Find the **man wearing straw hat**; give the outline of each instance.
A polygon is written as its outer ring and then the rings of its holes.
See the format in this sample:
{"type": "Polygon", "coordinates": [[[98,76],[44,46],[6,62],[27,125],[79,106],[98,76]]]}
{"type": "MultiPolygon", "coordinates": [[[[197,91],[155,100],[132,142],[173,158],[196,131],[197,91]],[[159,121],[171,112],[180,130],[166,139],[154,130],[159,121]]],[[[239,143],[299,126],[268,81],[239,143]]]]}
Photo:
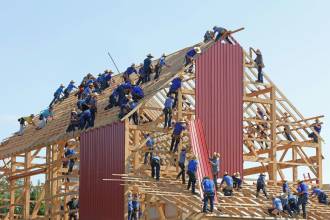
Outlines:
{"type": "Polygon", "coordinates": [[[143,65],[144,75],[144,83],[150,81],[150,76],[152,72],[152,60],[153,56],[149,53],[147,56],[147,57],[144,61],[143,65]]]}
{"type": "Polygon", "coordinates": [[[194,194],[196,194],[195,190],[196,178],[196,174],[198,166],[197,156],[195,155],[194,154],[188,164],[188,168],[187,173],[189,177],[187,189],[188,190],[189,190],[191,186],[191,192],[194,194]]]}
{"type": "Polygon", "coordinates": [[[201,48],[197,46],[189,50],[186,54],[185,58],[185,62],[184,66],[186,67],[192,63],[195,58],[196,55],[201,53],[201,48]]]}
{"type": "Polygon", "coordinates": [[[307,219],[307,215],[306,206],[308,202],[308,185],[302,180],[297,180],[298,185],[297,190],[298,200],[297,204],[298,208],[298,212],[300,215],[300,206],[302,206],[303,216],[303,218],[307,219]]]}

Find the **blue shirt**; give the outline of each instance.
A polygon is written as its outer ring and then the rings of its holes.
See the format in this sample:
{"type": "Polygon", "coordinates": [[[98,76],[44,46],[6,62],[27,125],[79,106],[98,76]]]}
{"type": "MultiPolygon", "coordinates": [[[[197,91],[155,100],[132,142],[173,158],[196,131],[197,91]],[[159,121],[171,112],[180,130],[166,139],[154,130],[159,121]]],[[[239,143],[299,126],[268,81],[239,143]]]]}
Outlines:
{"type": "Polygon", "coordinates": [[[131,93],[133,94],[131,95],[135,95],[135,94],[139,96],[144,97],[144,93],[142,88],[139,86],[134,86],[132,89],[131,93]]]}
{"type": "Polygon", "coordinates": [[[158,162],[160,162],[160,157],[158,156],[154,156],[153,154],[152,159],[153,160],[154,160],[158,162]]]}
{"type": "Polygon", "coordinates": [[[312,195],[314,195],[314,194],[318,196],[322,194],[324,192],[318,188],[314,188],[312,192],[312,195]]]}
{"type": "Polygon", "coordinates": [[[51,117],[53,116],[53,112],[48,109],[46,109],[42,111],[41,110],[40,115],[42,115],[46,118],[51,117]]]}
{"type": "Polygon", "coordinates": [[[63,92],[63,87],[60,87],[55,91],[54,96],[60,96],[63,92]]]}
{"type": "Polygon", "coordinates": [[[125,72],[127,75],[132,75],[130,74],[136,73],[137,75],[137,70],[133,67],[128,67],[125,72]]]}
{"type": "Polygon", "coordinates": [[[121,84],[121,85],[124,90],[129,89],[133,88],[132,87],[130,82],[128,82],[121,84]]]}
{"type": "Polygon", "coordinates": [[[140,67],[138,73],[140,75],[144,75],[144,71],[143,67],[140,67]]]}
{"type": "Polygon", "coordinates": [[[105,81],[110,81],[112,77],[112,75],[108,73],[107,73],[103,76],[105,81]]]}
{"type": "Polygon", "coordinates": [[[88,87],[86,87],[83,92],[85,95],[90,95],[92,92],[90,88],[88,87]]]}
{"type": "Polygon", "coordinates": [[[165,58],[166,57],[161,57],[159,60],[159,67],[162,67],[166,65],[165,58]]]}
{"type": "Polygon", "coordinates": [[[207,193],[213,193],[214,191],[214,182],[212,180],[208,179],[204,179],[202,182],[203,187],[203,191],[207,193]]]}
{"type": "Polygon", "coordinates": [[[181,150],[179,158],[179,163],[185,164],[183,163],[185,163],[186,155],[186,150],[183,151],[181,150]]]}
{"type": "Polygon", "coordinates": [[[257,184],[265,184],[265,176],[263,175],[259,175],[258,179],[257,180],[257,184]]]}
{"type": "Polygon", "coordinates": [[[68,157],[75,154],[75,151],[73,149],[69,149],[69,147],[65,152],[65,157],[68,157]]]}
{"type": "Polygon", "coordinates": [[[178,76],[177,78],[173,79],[171,83],[172,83],[170,87],[170,92],[176,92],[180,87],[181,89],[181,80],[178,76]]]}
{"type": "Polygon", "coordinates": [[[149,68],[152,62],[151,58],[147,57],[144,61],[144,62],[143,66],[144,70],[150,69],[149,68]]]}
{"type": "Polygon", "coordinates": [[[75,83],[69,83],[69,84],[65,90],[69,93],[75,88],[78,88],[73,84],[75,83]]]}
{"type": "Polygon", "coordinates": [[[224,31],[226,31],[226,29],[221,27],[214,27],[213,30],[214,32],[220,34],[224,31]]]}
{"type": "Polygon", "coordinates": [[[304,193],[302,194],[308,195],[308,187],[306,183],[303,182],[299,184],[297,190],[299,193],[304,193]]]}
{"type": "Polygon", "coordinates": [[[93,79],[89,79],[88,81],[87,79],[87,83],[86,81],[85,87],[87,87],[91,84],[93,84],[94,80],[93,79]]]}
{"type": "Polygon", "coordinates": [[[282,203],[280,199],[278,198],[274,198],[273,200],[273,204],[274,208],[278,210],[283,211],[282,203]]]}
{"type": "Polygon", "coordinates": [[[172,97],[168,97],[165,101],[164,106],[166,108],[172,109],[174,103],[174,99],[172,97]]]}
{"type": "Polygon", "coordinates": [[[147,136],[147,140],[146,144],[148,148],[153,148],[154,142],[154,140],[149,136],[148,138],[147,136]]]}
{"type": "Polygon", "coordinates": [[[133,205],[132,200],[132,196],[128,196],[128,209],[129,211],[133,211],[133,205]]]}
{"type": "Polygon", "coordinates": [[[180,135],[181,133],[185,128],[182,124],[181,122],[176,122],[174,127],[173,134],[176,135],[180,135]]]}
{"type": "Polygon", "coordinates": [[[282,186],[283,193],[287,193],[291,191],[290,190],[289,186],[287,182],[284,182],[282,186]]]}
{"type": "Polygon", "coordinates": [[[133,101],[130,101],[129,104],[130,109],[134,109],[137,105],[137,102],[133,101]]]}
{"type": "Polygon", "coordinates": [[[133,200],[132,203],[133,209],[139,209],[139,201],[133,200]]]}
{"type": "Polygon", "coordinates": [[[188,164],[188,171],[191,172],[195,173],[197,170],[198,165],[198,161],[196,160],[190,160],[188,164]]]}
{"type": "Polygon", "coordinates": [[[211,163],[212,173],[216,173],[219,172],[219,159],[217,158],[212,158],[210,159],[211,163]]]}
{"type": "Polygon", "coordinates": [[[225,182],[227,186],[233,187],[233,180],[231,176],[229,175],[225,175],[224,174],[223,179],[221,183],[221,185],[224,181],[225,182]]]}
{"type": "Polygon", "coordinates": [[[195,56],[197,53],[195,49],[193,48],[189,50],[186,54],[186,56],[191,57],[191,58],[195,56]]]}
{"type": "Polygon", "coordinates": [[[321,129],[321,126],[315,126],[313,127],[316,132],[319,133],[320,133],[321,129]]]}

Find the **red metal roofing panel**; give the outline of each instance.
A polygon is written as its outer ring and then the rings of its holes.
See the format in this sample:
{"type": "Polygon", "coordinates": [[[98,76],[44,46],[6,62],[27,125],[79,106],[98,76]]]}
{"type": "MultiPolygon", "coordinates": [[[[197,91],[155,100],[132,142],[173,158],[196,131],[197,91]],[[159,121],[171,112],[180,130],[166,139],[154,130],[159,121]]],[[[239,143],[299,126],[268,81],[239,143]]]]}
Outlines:
{"type": "Polygon", "coordinates": [[[81,143],[80,151],[81,155],[80,164],[80,190],[79,195],[80,211],[80,220],[87,220],[96,219],[100,220],[118,219],[124,219],[124,190],[123,186],[120,186],[121,181],[102,181],[103,178],[113,178],[112,174],[120,174],[125,172],[125,128],[124,123],[112,123],[112,124],[99,128],[91,130],[82,134],[80,139],[81,143]]]}
{"type": "MultiPolygon", "coordinates": [[[[198,157],[199,165],[197,171],[197,179],[202,182],[203,177],[208,176],[212,179],[212,174],[211,167],[209,161],[209,155],[203,130],[202,126],[201,121],[197,119],[189,122],[189,130],[190,138],[192,149],[194,154],[199,156],[198,157]]],[[[203,194],[201,194],[201,198],[203,198],[203,194]]],[[[217,201],[216,197],[214,201],[217,201]]]]}
{"type": "Polygon", "coordinates": [[[196,118],[201,120],[205,134],[206,142],[210,153],[219,152],[221,156],[220,171],[222,175],[225,170],[231,173],[238,171],[242,174],[243,168],[243,130],[242,126],[243,114],[243,57],[242,48],[238,45],[223,44],[218,42],[199,56],[196,61],[196,118]]]}

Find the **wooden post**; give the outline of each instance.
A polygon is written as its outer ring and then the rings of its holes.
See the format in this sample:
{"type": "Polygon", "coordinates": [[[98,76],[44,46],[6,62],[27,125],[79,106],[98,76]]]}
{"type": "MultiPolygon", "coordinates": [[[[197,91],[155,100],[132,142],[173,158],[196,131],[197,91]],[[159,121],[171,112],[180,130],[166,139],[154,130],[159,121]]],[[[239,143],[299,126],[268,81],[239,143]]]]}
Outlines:
{"type": "MultiPolygon", "coordinates": [[[[293,166],[292,169],[292,178],[293,182],[296,182],[298,177],[298,171],[297,166],[293,166]]],[[[294,162],[297,158],[297,150],[295,146],[292,148],[292,159],[294,162]]]]}
{"type": "Polygon", "coordinates": [[[46,147],[46,163],[47,171],[45,177],[45,214],[46,219],[48,219],[50,218],[51,202],[50,204],[51,192],[51,180],[50,182],[51,176],[51,155],[51,146],[49,145],[47,146],[46,147]]]}
{"type": "Polygon", "coordinates": [[[317,162],[318,168],[317,166],[317,171],[318,177],[317,177],[319,181],[319,186],[322,187],[323,183],[323,174],[322,176],[323,171],[322,156],[323,158],[322,153],[322,144],[320,138],[318,140],[319,144],[317,148],[316,147],[317,162]]]}
{"type": "MultiPolygon", "coordinates": [[[[183,119],[182,115],[184,114],[182,114],[183,104],[182,89],[181,87],[178,91],[178,95],[177,112],[177,121],[179,121],[183,119]]],[[[178,162],[180,158],[180,154],[182,147],[182,142],[181,140],[178,146],[178,150],[177,148],[178,151],[176,167],[176,171],[180,170],[179,169],[178,164],[178,162]]],[[[179,75],[179,77],[183,77],[184,76],[183,72],[180,72],[179,75]]],[[[182,140],[182,136],[181,134],[181,138],[182,140]]]]}
{"type": "MultiPolygon", "coordinates": [[[[24,219],[29,219],[30,217],[30,176],[28,176],[24,178],[24,204],[23,215],[24,219]]],[[[26,170],[30,168],[31,164],[31,151],[29,151],[25,153],[25,166],[24,166],[26,170]]]]}
{"type": "MultiPolygon", "coordinates": [[[[15,201],[15,194],[16,180],[12,180],[9,182],[10,184],[9,188],[10,192],[10,200],[9,215],[9,219],[12,220],[14,219],[15,201]]],[[[11,159],[11,173],[15,172],[16,170],[16,156],[12,156],[11,159]]]]}
{"type": "Polygon", "coordinates": [[[270,106],[271,134],[271,141],[272,139],[271,146],[271,153],[270,157],[272,162],[271,166],[270,175],[269,177],[271,181],[272,180],[275,185],[277,182],[277,159],[276,157],[277,153],[277,149],[276,136],[277,138],[276,130],[277,126],[276,125],[276,105],[275,103],[276,95],[275,93],[276,91],[274,87],[271,88],[270,98],[272,103],[270,106]]]}

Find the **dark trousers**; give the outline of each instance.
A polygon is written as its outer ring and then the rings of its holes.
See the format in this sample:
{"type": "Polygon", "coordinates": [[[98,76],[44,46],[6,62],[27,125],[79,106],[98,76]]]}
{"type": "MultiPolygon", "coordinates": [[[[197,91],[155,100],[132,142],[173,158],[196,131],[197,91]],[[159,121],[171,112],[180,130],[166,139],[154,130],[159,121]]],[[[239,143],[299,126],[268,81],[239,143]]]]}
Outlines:
{"type": "Polygon", "coordinates": [[[164,108],[163,110],[165,118],[164,124],[164,128],[169,127],[171,127],[172,113],[172,109],[168,108],[164,108]]]}
{"type": "MultiPolygon", "coordinates": [[[[149,160],[151,164],[153,153],[151,152],[146,152],[144,158],[144,164],[147,164],[147,159],[149,154],[150,156],[149,160]]],[[[150,150],[154,150],[152,149],[147,149],[150,150]]]]}
{"type": "Polygon", "coordinates": [[[291,209],[289,205],[290,204],[286,204],[284,205],[283,206],[283,210],[285,211],[286,210],[289,214],[291,217],[293,214],[291,209]]]}
{"type": "Polygon", "coordinates": [[[128,220],[138,220],[139,218],[139,209],[135,208],[133,210],[129,210],[128,213],[128,220]]]}
{"type": "Polygon", "coordinates": [[[325,193],[321,193],[318,197],[319,204],[320,203],[327,205],[329,204],[327,196],[325,193]]]}
{"type": "Polygon", "coordinates": [[[257,184],[257,189],[256,196],[257,198],[259,196],[259,192],[262,190],[266,198],[268,198],[268,197],[265,185],[263,184],[257,184]]]}
{"type": "Polygon", "coordinates": [[[54,95],[54,97],[50,104],[48,105],[51,106],[54,104],[56,104],[56,102],[60,100],[60,95],[54,95]]]}
{"type": "Polygon", "coordinates": [[[74,159],[70,159],[69,162],[69,166],[68,173],[70,173],[74,170],[73,169],[75,163],[75,160],[74,159]]]}
{"type": "Polygon", "coordinates": [[[91,114],[91,118],[90,122],[91,120],[91,125],[89,126],[93,127],[94,125],[95,120],[96,116],[97,109],[93,108],[91,110],[90,108],[91,114]]]}
{"type": "Polygon", "coordinates": [[[297,208],[298,206],[298,211],[300,214],[300,206],[302,206],[303,216],[305,219],[307,216],[306,207],[308,200],[308,195],[304,194],[302,195],[300,195],[298,199],[297,208]]]}
{"type": "Polygon", "coordinates": [[[225,196],[232,196],[233,192],[233,188],[229,186],[227,186],[223,188],[223,192],[225,196]]]}
{"type": "Polygon", "coordinates": [[[188,175],[189,177],[187,189],[189,190],[191,186],[191,188],[192,193],[195,193],[196,175],[194,172],[192,172],[188,171],[188,175]]]}
{"type": "Polygon", "coordinates": [[[260,65],[259,64],[257,68],[258,72],[258,80],[256,81],[263,83],[263,79],[262,66],[260,65]]]}
{"type": "Polygon", "coordinates": [[[92,122],[91,121],[91,117],[87,116],[83,116],[80,118],[80,122],[79,127],[81,130],[85,129],[89,129],[87,128],[91,127],[92,122]]]}
{"type": "Polygon", "coordinates": [[[308,137],[313,139],[314,144],[315,143],[318,143],[318,136],[313,132],[309,134],[308,137]]]}
{"type": "Polygon", "coordinates": [[[79,121],[71,121],[71,122],[66,131],[68,133],[72,131],[75,131],[77,127],[78,129],[79,127],[79,121]]]}
{"type": "Polygon", "coordinates": [[[216,188],[218,190],[217,180],[218,178],[218,173],[213,173],[213,181],[216,188]]]}
{"type": "Polygon", "coordinates": [[[233,188],[241,189],[239,188],[241,188],[242,180],[239,178],[235,178],[237,177],[233,178],[233,188]]]}
{"type": "Polygon", "coordinates": [[[135,111],[130,118],[131,119],[132,118],[135,125],[138,125],[139,123],[139,117],[137,112],[135,111]]]}
{"type": "Polygon", "coordinates": [[[113,107],[118,105],[116,98],[114,95],[110,95],[109,99],[109,103],[105,108],[105,110],[111,109],[113,107]]]}
{"type": "Polygon", "coordinates": [[[297,203],[295,199],[291,199],[287,202],[289,203],[290,210],[296,213],[300,212],[299,211],[299,207],[298,209],[297,203]]]}
{"type": "Polygon", "coordinates": [[[150,76],[152,72],[151,68],[149,66],[148,68],[144,70],[144,83],[147,82],[149,82],[151,80],[150,76]]]}
{"type": "Polygon", "coordinates": [[[182,184],[185,184],[185,167],[184,163],[180,163],[180,161],[178,164],[181,170],[180,171],[177,176],[177,179],[181,177],[179,176],[182,176],[182,184]]]}
{"type": "Polygon", "coordinates": [[[64,95],[63,99],[65,99],[69,97],[70,93],[66,90],[64,90],[64,95]]]}
{"type": "Polygon", "coordinates": [[[69,214],[69,220],[77,220],[78,219],[76,214],[69,214]]]}
{"type": "Polygon", "coordinates": [[[153,179],[156,175],[156,180],[159,180],[160,178],[160,166],[159,162],[151,161],[151,175],[153,179]]]}
{"type": "Polygon", "coordinates": [[[184,63],[185,67],[191,64],[192,64],[192,62],[194,59],[193,58],[186,55],[185,58],[185,65],[184,63]]]}
{"type": "Polygon", "coordinates": [[[293,141],[291,136],[290,133],[285,131],[286,132],[284,132],[287,139],[287,140],[292,142],[293,141]]]}
{"type": "Polygon", "coordinates": [[[180,135],[174,135],[173,133],[172,138],[170,150],[172,152],[176,152],[178,147],[178,145],[180,142],[180,135]]]}
{"type": "Polygon", "coordinates": [[[140,85],[139,84],[143,83],[144,79],[144,76],[143,75],[139,75],[138,82],[137,80],[136,85],[140,85]]]}
{"type": "Polygon", "coordinates": [[[175,108],[177,106],[178,98],[178,91],[169,91],[167,94],[167,96],[170,96],[171,94],[175,94],[175,97],[172,108],[175,108]]]}
{"type": "Polygon", "coordinates": [[[158,66],[156,66],[155,73],[155,75],[154,80],[158,80],[161,72],[162,68],[158,66]]]}
{"type": "Polygon", "coordinates": [[[203,206],[203,212],[207,212],[208,201],[210,201],[210,212],[213,212],[214,206],[214,198],[215,194],[213,192],[211,193],[204,193],[203,206]]]}

